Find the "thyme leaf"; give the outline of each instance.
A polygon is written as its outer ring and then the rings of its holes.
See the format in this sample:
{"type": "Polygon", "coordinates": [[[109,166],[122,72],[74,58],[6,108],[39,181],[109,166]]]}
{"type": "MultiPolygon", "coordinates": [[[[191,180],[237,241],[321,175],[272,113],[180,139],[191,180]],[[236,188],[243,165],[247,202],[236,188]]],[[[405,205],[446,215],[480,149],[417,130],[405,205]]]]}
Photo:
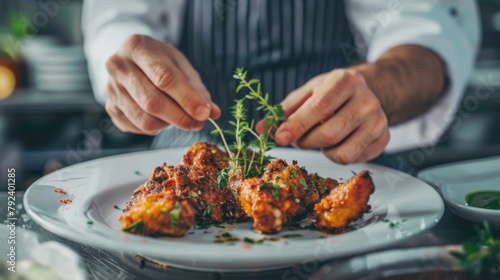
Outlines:
{"type": "Polygon", "coordinates": [[[131,232],[140,232],[143,236],[145,233],[145,229],[144,224],[142,220],[143,219],[140,219],[138,220],[127,227],[122,229],[124,230],[122,231],[131,232]]]}
{"type": "Polygon", "coordinates": [[[218,189],[221,190],[225,188],[228,182],[229,178],[229,170],[228,168],[224,168],[218,172],[217,175],[217,179],[218,189]]]}
{"type": "Polygon", "coordinates": [[[215,204],[213,203],[209,203],[211,204],[208,204],[204,211],[203,210],[202,216],[206,216],[210,214],[213,210],[214,208],[215,210],[215,204]]]}

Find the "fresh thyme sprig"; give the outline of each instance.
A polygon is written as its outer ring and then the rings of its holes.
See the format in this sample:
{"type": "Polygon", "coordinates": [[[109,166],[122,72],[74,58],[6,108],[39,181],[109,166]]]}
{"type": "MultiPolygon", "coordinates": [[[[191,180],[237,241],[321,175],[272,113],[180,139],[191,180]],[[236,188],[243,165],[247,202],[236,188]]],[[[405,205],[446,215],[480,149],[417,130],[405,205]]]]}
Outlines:
{"type": "Polygon", "coordinates": [[[225,148],[228,153],[229,171],[218,174],[225,177],[218,179],[219,185],[219,189],[222,189],[221,183],[227,182],[226,178],[239,168],[241,168],[245,177],[252,176],[258,176],[262,174],[265,168],[265,164],[269,159],[266,155],[267,151],[276,146],[273,135],[281,123],[286,120],[283,109],[280,104],[272,105],[269,102],[269,93],[262,94],[260,81],[256,79],[247,80],[247,72],[241,68],[237,68],[233,77],[239,81],[236,91],[238,93],[243,89],[247,89],[248,93],[242,99],[236,99],[231,111],[234,120],[228,121],[234,130],[223,130],[213,119],[209,118],[209,120],[214,126],[213,134],[219,134],[225,148]],[[254,100],[260,105],[256,109],[264,112],[264,125],[265,131],[260,135],[254,131],[254,121],[248,122],[247,117],[247,112],[244,105],[245,100],[254,100]],[[225,135],[231,135],[235,139],[234,143],[229,144],[225,135]],[[244,140],[248,134],[252,135],[254,139],[248,143],[244,140]]]}
{"type": "Polygon", "coordinates": [[[265,153],[272,148],[276,146],[273,136],[281,122],[286,120],[282,106],[279,104],[271,105],[269,102],[269,92],[263,95],[261,91],[261,85],[260,81],[256,79],[252,79],[248,82],[246,78],[247,72],[242,69],[244,68],[237,68],[233,77],[241,82],[237,85],[236,92],[238,93],[245,87],[249,92],[244,97],[249,100],[256,100],[260,106],[255,109],[265,112],[264,119],[264,125],[265,131],[257,138],[261,141],[257,141],[259,150],[259,163],[262,167],[266,159],[265,153]]]}
{"type": "Polygon", "coordinates": [[[466,243],[463,246],[463,252],[454,254],[461,262],[464,270],[474,275],[480,275],[500,277],[500,239],[495,239],[491,233],[488,223],[484,221],[484,228],[475,227],[478,234],[478,239],[476,242],[466,243]]]}

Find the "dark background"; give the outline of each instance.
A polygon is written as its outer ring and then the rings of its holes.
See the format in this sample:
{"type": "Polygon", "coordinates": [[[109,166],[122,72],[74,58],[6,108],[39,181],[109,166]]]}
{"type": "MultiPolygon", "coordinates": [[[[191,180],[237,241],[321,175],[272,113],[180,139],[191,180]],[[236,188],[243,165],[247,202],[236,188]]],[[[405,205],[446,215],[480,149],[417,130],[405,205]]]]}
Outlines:
{"type": "MultiPolygon", "coordinates": [[[[0,64],[14,69],[17,73],[17,87],[10,97],[0,101],[0,172],[5,172],[8,166],[17,168],[18,190],[23,190],[45,173],[61,167],[98,157],[148,149],[152,137],[132,135],[119,132],[110,122],[102,106],[96,103],[90,90],[45,90],[28,78],[30,69],[21,52],[15,59],[6,53],[5,44],[7,36],[12,35],[11,17],[22,16],[30,20],[41,8],[38,0],[0,0],[0,64]]],[[[446,162],[491,156],[500,155],[500,1],[482,0],[479,2],[482,20],[482,45],[474,73],[471,78],[458,114],[453,125],[436,147],[404,152],[400,158],[403,171],[415,172],[426,167],[446,162]]],[[[35,37],[53,36],[63,45],[80,46],[83,40],[80,27],[81,0],[59,0],[67,4],[59,5],[60,11],[48,19],[47,24],[37,30],[35,37]]]]}

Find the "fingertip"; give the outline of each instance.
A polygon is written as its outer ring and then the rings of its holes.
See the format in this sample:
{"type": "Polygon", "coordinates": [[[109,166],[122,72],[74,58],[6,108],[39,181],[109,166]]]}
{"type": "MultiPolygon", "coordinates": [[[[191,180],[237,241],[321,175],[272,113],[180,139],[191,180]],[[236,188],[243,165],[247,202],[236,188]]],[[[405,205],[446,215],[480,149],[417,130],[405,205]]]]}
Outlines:
{"type": "Polygon", "coordinates": [[[263,133],[265,129],[264,124],[264,120],[261,120],[257,122],[255,126],[255,130],[256,130],[258,134],[262,134],[263,133]]]}
{"type": "Polygon", "coordinates": [[[211,110],[210,117],[213,119],[218,119],[221,115],[221,110],[215,103],[211,102],[210,105],[211,110]]]}
{"type": "Polygon", "coordinates": [[[275,135],[275,140],[278,145],[283,146],[289,146],[292,141],[292,136],[289,131],[283,130],[281,131],[277,131],[275,135]]]}
{"type": "Polygon", "coordinates": [[[208,118],[211,114],[211,108],[209,104],[204,104],[206,105],[201,105],[197,107],[194,113],[194,116],[196,120],[201,121],[207,120],[208,118]]]}

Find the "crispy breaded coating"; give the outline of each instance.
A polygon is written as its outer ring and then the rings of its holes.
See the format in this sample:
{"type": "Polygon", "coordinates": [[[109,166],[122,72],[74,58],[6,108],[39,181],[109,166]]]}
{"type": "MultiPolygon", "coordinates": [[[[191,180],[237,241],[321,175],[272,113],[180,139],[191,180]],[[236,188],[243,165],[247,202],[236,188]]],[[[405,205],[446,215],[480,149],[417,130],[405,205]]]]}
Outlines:
{"type": "Polygon", "coordinates": [[[176,236],[183,236],[195,222],[195,210],[189,201],[178,198],[175,194],[166,192],[155,193],[151,192],[139,197],[134,204],[119,217],[122,224],[122,230],[137,234],[159,236],[163,235],[176,236]]]}
{"type": "Polygon", "coordinates": [[[197,219],[207,222],[211,222],[222,223],[224,220],[223,206],[225,202],[222,192],[218,189],[218,185],[215,176],[211,176],[206,170],[205,166],[191,165],[177,165],[174,170],[174,179],[176,184],[175,189],[176,196],[190,200],[197,212],[197,219]]]}
{"type": "Polygon", "coordinates": [[[181,164],[185,165],[196,166],[202,166],[206,168],[206,171],[213,175],[222,169],[228,167],[228,160],[229,156],[228,153],[222,150],[215,145],[205,142],[197,142],[186,151],[186,153],[183,157],[181,164]]]}
{"type": "Polygon", "coordinates": [[[173,192],[172,188],[169,189],[157,182],[153,181],[148,181],[136,189],[130,199],[126,202],[126,206],[124,210],[124,211],[128,211],[131,207],[133,207],[138,200],[144,196],[152,193],[173,192]]]}
{"type": "Polygon", "coordinates": [[[268,165],[262,177],[263,178],[252,178],[245,180],[239,190],[240,200],[242,206],[246,214],[254,220],[254,229],[264,233],[271,233],[280,231],[285,224],[301,214],[304,214],[307,209],[311,209],[314,204],[319,201],[319,195],[316,189],[312,183],[307,172],[294,162],[290,166],[283,160],[275,160],[268,165]]]}
{"type": "Polygon", "coordinates": [[[369,209],[368,201],[370,196],[374,190],[374,185],[371,177],[368,171],[365,170],[359,173],[352,178],[348,180],[342,185],[335,188],[318,203],[314,207],[314,213],[317,219],[316,225],[321,228],[332,230],[340,229],[346,227],[350,222],[359,218],[365,212],[369,209]]]}
{"type": "Polygon", "coordinates": [[[241,169],[238,169],[229,176],[228,182],[226,186],[222,191],[222,195],[226,202],[224,204],[224,209],[225,215],[227,219],[237,221],[242,218],[246,216],[240,202],[238,192],[245,178],[241,169]]]}
{"type": "Polygon", "coordinates": [[[173,178],[173,170],[175,166],[171,165],[166,165],[168,164],[164,163],[162,165],[155,168],[151,173],[149,179],[150,181],[154,181],[160,183],[173,178]]]}
{"type": "Polygon", "coordinates": [[[312,182],[318,191],[320,198],[322,198],[327,195],[334,189],[339,186],[339,182],[335,180],[330,178],[324,178],[320,176],[316,173],[313,174],[310,174],[309,176],[312,182]]]}

